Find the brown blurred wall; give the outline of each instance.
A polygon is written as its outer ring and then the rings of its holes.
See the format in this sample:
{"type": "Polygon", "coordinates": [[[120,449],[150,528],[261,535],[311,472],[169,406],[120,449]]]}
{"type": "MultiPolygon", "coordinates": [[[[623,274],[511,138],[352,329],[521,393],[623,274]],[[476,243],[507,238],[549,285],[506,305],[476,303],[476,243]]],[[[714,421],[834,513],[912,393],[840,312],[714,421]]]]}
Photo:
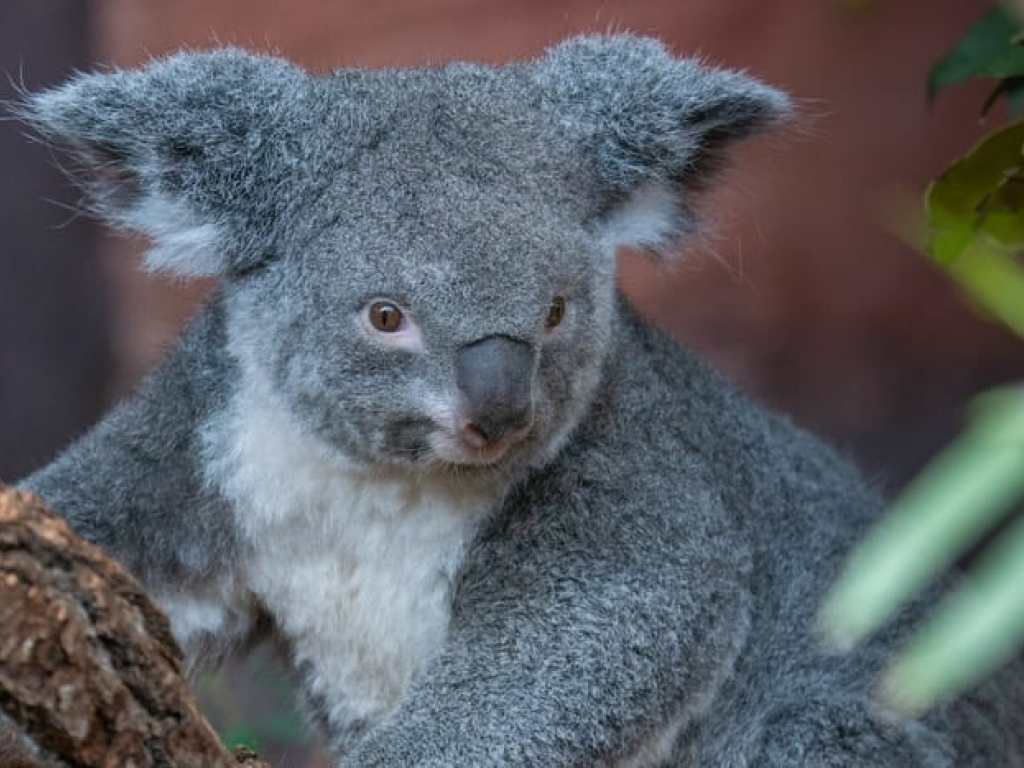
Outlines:
{"type": "MultiPolygon", "coordinates": [[[[113,370],[108,280],[96,256],[96,225],[71,211],[77,197],[44,145],[27,141],[18,124],[0,118],[0,222],[3,232],[0,248],[0,480],[12,480],[51,457],[57,448],[88,427],[103,409],[113,370]]],[[[90,61],[91,44],[86,7],[74,0],[8,0],[0,4],[0,106],[15,98],[16,87],[36,89],[57,83],[90,61]]]]}
{"type": "MultiPolygon", "coordinates": [[[[134,0],[101,0],[90,4],[94,60],[128,67],[178,47],[230,43],[279,52],[312,68],[433,64],[460,57],[493,62],[537,54],[547,45],[574,32],[622,29],[661,36],[678,52],[699,53],[718,63],[743,68],[787,89],[799,99],[803,116],[786,132],[743,148],[721,186],[706,203],[712,234],[691,248],[674,274],[661,275],[638,257],[624,257],[623,284],[644,310],[683,341],[699,349],[752,392],[838,444],[890,484],[902,481],[957,428],[965,399],[980,388],[1024,374],[1024,348],[1001,329],[977,317],[938,273],[886,230],[901,210],[913,205],[928,180],[986,130],[976,119],[985,88],[953,91],[928,110],[923,86],[928,67],[990,3],[979,0],[886,1],[782,0],[604,0],[393,0],[373,3],[323,0],[145,3],[134,0]]],[[[123,392],[156,358],[209,287],[186,286],[139,275],[134,255],[142,245],[106,238],[100,245],[115,313],[116,392],[123,392]]]]}

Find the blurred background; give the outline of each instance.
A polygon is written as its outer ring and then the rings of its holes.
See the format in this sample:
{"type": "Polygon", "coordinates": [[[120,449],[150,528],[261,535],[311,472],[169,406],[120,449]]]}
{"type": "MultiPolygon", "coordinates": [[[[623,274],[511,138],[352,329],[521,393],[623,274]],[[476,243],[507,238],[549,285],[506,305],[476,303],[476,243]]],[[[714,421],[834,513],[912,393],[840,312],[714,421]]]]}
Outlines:
{"type": "MultiPolygon", "coordinates": [[[[753,396],[836,444],[889,492],[897,490],[960,428],[967,399],[983,388],[1024,377],[1024,345],[968,306],[955,287],[899,235],[911,228],[926,183],[992,127],[977,117],[988,86],[956,88],[928,107],[924,89],[929,68],[992,3],[980,0],[390,0],[370,4],[353,0],[181,0],[170,4],[122,0],[7,0],[0,5],[0,98],[10,99],[18,82],[33,90],[59,82],[76,69],[134,65],[184,46],[232,44],[278,53],[314,69],[424,65],[462,58],[495,63],[534,55],[565,36],[586,31],[626,30],[659,36],[679,53],[698,53],[716,63],[745,70],[796,95],[803,113],[788,129],[736,151],[734,165],[704,202],[710,230],[671,273],[659,272],[635,254],[622,256],[622,286],[649,317],[716,363],[753,396]]],[[[18,124],[3,120],[0,124],[0,217],[5,231],[0,250],[0,480],[13,481],[39,465],[92,423],[158,360],[212,286],[147,276],[137,269],[144,242],[115,237],[72,211],[76,197],[47,148],[26,138],[18,124]]],[[[228,740],[254,742],[281,766],[320,765],[290,706],[289,684],[265,649],[250,662],[203,681],[205,706],[228,740]]]]}

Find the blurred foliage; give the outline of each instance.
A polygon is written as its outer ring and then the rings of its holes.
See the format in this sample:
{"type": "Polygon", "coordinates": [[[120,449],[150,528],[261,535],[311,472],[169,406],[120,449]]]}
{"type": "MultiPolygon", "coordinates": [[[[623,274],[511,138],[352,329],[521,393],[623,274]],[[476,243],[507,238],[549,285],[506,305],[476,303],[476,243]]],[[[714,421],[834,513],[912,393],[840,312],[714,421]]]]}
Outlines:
{"type": "Polygon", "coordinates": [[[1024,70],[1024,49],[1016,38],[1020,31],[1018,20],[1012,12],[998,5],[974,25],[956,47],[933,67],[928,80],[928,100],[934,99],[941,89],[976,78],[998,79],[994,94],[1005,93],[1011,97],[1011,107],[1020,91],[1020,77],[1024,70]]]}
{"type": "Polygon", "coordinates": [[[1024,273],[1021,269],[1019,257],[1024,245],[1024,218],[1020,209],[1024,201],[1024,153],[1024,121],[1001,129],[985,138],[963,158],[955,163],[929,187],[926,197],[928,235],[927,252],[960,284],[982,309],[992,313],[1019,334],[1024,335],[1024,273]]]}
{"type": "MultiPolygon", "coordinates": [[[[1014,515],[1024,497],[1024,387],[1011,387],[981,396],[971,408],[968,429],[897,498],[887,515],[853,554],[822,608],[821,625],[828,640],[838,648],[851,648],[880,627],[901,605],[999,526],[1004,526],[925,627],[914,636],[883,677],[881,693],[886,704],[905,714],[919,714],[942,698],[961,692],[1016,655],[1024,644],[1024,515],[1014,515]]],[[[986,137],[931,184],[924,199],[928,229],[927,254],[965,291],[978,308],[1024,336],[1024,124],[1013,122],[986,137]]],[[[998,80],[982,112],[1005,96],[1012,116],[1024,105],[1024,38],[1020,16],[999,5],[976,23],[954,49],[935,65],[928,80],[929,99],[948,86],[978,78],[998,80]]]]}
{"type": "Polygon", "coordinates": [[[294,682],[269,645],[262,645],[244,659],[221,666],[214,672],[203,672],[195,683],[204,712],[228,748],[244,746],[256,751],[276,765],[303,765],[307,762],[301,759],[311,739],[295,704],[294,682]]]}

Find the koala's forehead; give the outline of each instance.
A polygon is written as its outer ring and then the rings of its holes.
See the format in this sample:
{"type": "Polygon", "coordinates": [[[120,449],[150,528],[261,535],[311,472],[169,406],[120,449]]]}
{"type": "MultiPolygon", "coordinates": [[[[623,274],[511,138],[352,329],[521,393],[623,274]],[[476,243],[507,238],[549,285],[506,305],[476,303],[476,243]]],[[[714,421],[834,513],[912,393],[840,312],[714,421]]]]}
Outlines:
{"type": "Polygon", "coordinates": [[[499,69],[460,64],[437,70],[359,71],[341,73],[323,82],[323,122],[312,148],[333,182],[328,201],[333,208],[345,207],[364,215],[403,217],[422,215],[436,218],[446,210],[456,210],[463,219],[490,217],[489,206],[541,208],[556,203],[564,209],[577,204],[573,186],[565,183],[572,169],[580,169],[579,147],[563,138],[537,87],[516,65],[499,69]]]}
{"type": "Polygon", "coordinates": [[[473,166],[479,174],[537,170],[538,143],[550,143],[556,138],[538,86],[516,65],[496,69],[459,62],[442,69],[347,72],[327,82],[326,108],[334,112],[334,123],[349,133],[361,159],[368,165],[389,165],[396,160],[413,167],[441,161],[449,167],[473,166]]]}
{"type": "Polygon", "coordinates": [[[326,261],[331,271],[359,286],[362,291],[414,296],[418,293],[443,291],[452,301],[498,301],[511,294],[539,300],[555,287],[576,285],[587,277],[586,243],[580,239],[578,232],[550,212],[514,206],[475,206],[479,215],[466,216],[467,211],[438,205],[438,199],[426,195],[413,211],[389,209],[386,201],[377,201],[379,210],[354,220],[343,218],[321,231],[311,249],[321,263],[326,261]]]}
{"type": "Polygon", "coordinates": [[[452,282],[478,293],[488,284],[525,289],[579,278],[586,236],[571,187],[564,184],[565,150],[538,104],[539,95],[512,70],[492,70],[463,65],[444,70],[383,73],[345,73],[337,87],[328,89],[328,115],[318,144],[334,158],[329,183],[314,202],[317,227],[316,249],[324,256],[394,280],[411,283],[452,282]],[[357,85],[360,78],[369,78],[363,99],[357,85]]]}

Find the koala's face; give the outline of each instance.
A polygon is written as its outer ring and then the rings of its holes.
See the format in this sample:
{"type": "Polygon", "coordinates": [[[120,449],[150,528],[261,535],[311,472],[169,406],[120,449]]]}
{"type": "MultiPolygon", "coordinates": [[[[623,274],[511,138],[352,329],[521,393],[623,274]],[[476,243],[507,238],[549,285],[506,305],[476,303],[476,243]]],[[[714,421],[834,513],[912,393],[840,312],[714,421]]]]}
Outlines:
{"type": "Polygon", "coordinates": [[[336,220],[315,232],[301,247],[234,288],[234,316],[261,331],[244,337],[280,396],[309,429],[353,459],[410,465],[504,468],[543,461],[554,453],[588,406],[612,335],[615,258],[566,208],[537,206],[535,201],[456,174],[404,175],[387,160],[368,165],[367,188],[354,193],[346,179],[321,199],[321,205],[338,211],[336,220]],[[369,181],[370,175],[398,181],[389,191],[369,181]]]}
{"type": "Polygon", "coordinates": [[[180,54],[135,72],[80,76],[66,86],[30,98],[24,112],[45,136],[66,143],[79,159],[101,171],[86,187],[96,210],[117,225],[144,232],[154,240],[146,262],[157,271],[224,277],[230,351],[242,362],[243,376],[258,377],[302,424],[347,457],[367,463],[498,468],[542,462],[553,455],[590,404],[614,335],[614,249],[626,244],[664,253],[694,227],[689,203],[724,145],[787,112],[786,97],[743,76],[672,58],[656,41],[615,36],[571,39],[535,61],[498,68],[459,64],[436,70],[344,71],[317,78],[281,60],[233,50],[180,54]]]}

